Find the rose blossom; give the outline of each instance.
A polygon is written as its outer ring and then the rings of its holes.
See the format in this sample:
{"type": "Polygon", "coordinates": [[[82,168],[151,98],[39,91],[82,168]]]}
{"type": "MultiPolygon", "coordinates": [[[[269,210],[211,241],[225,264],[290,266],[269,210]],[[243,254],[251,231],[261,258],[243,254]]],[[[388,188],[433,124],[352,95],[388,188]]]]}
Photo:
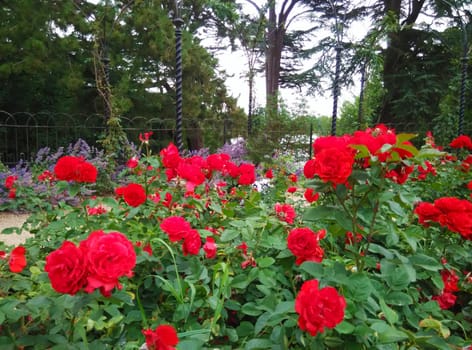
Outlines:
{"type": "Polygon", "coordinates": [[[145,340],[148,350],[174,350],[176,345],[178,344],[178,336],[176,331],[173,326],[169,325],[159,325],[154,331],[150,329],[142,330],[143,335],[145,336],[145,340]]]}
{"type": "Polygon", "coordinates": [[[6,189],[10,189],[13,188],[15,182],[18,178],[18,176],[14,175],[9,175],[11,176],[7,176],[5,180],[4,185],[6,189]]]}
{"type": "Polygon", "coordinates": [[[132,270],[136,263],[136,254],[132,243],[128,240],[126,236],[119,232],[113,232],[106,234],[102,230],[98,230],[91,233],[87,239],[81,242],[79,247],[83,251],[86,263],[89,271],[85,291],[89,293],[98,288],[104,296],[110,296],[113,288],[121,289],[121,285],[118,280],[122,276],[130,277],[134,274],[132,270]]]}
{"type": "Polygon", "coordinates": [[[344,316],[344,311],[346,307],[346,302],[343,296],[339,295],[337,291],[332,287],[326,287],[319,289],[319,284],[318,280],[310,280],[303,283],[302,287],[295,300],[295,310],[299,315],[298,325],[302,330],[306,330],[313,336],[323,332],[325,328],[333,328],[343,320],[344,316]]]}
{"type": "Polygon", "coordinates": [[[440,295],[433,296],[432,299],[433,300],[437,301],[441,309],[445,310],[450,308],[455,304],[457,297],[457,296],[450,292],[443,291],[440,295]]]}
{"type": "Polygon", "coordinates": [[[323,249],[319,245],[319,240],[325,237],[326,233],[326,230],[321,230],[315,233],[309,228],[296,228],[291,230],[288,236],[287,241],[287,246],[290,251],[296,256],[296,264],[299,265],[306,261],[310,261],[321,262],[323,258],[324,253],[323,249]]]}
{"type": "Polygon", "coordinates": [[[190,254],[191,255],[198,255],[199,251],[201,247],[201,239],[200,235],[198,231],[194,229],[192,229],[185,233],[184,240],[182,245],[183,255],[185,256],[190,254]]]}
{"type": "Polygon", "coordinates": [[[26,249],[22,246],[18,246],[11,251],[8,263],[9,263],[9,267],[10,271],[14,273],[18,273],[22,272],[25,267],[26,267],[27,263],[25,255],[26,253],[26,249]]]}
{"type": "Polygon", "coordinates": [[[314,159],[312,171],[317,175],[325,182],[331,182],[335,184],[341,184],[345,183],[350,175],[351,175],[354,162],[354,151],[348,148],[326,148],[317,153],[314,159]]]}
{"type": "Polygon", "coordinates": [[[246,163],[239,165],[239,173],[238,184],[241,185],[250,185],[254,183],[256,179],[255,170],[255,166],[252,164],[246,163]]]}
{"type": "Polygon", "coordinates": [[[46,258],[45,270],[48,274],[52,286],[58,293],[65,293],[73,295],[77,293],[86,283],[87,267],[83,250],[79,249],[76,245],[69,241],[64,241],[60,248],[50,253],[46,258]]]}
{"type": "Polygon", "coordinates": [[[161,230],[165,232],[168,236],[171,242],[175,242],[179,241],[184,238],[188,231],[192,230],[190,223],[182,217],[178,216],[171,216],[173,217],[168,217],[163,220],[160,225],[161,230]]]}
{"type": "Polygon", "coordinates": [[[162,160],[162,163],[165,168],[170,168],[174,169],[177,168],[178,164],[180,163],[181,159],[178,148],[172,143],[171,142],[168,146],[160,151],[160,155],[162,160]]]}
{"type": "Polygon", "coordinates": [[[146,195],[145,190],[143,186],[139,184],[132,183],[125,186],[117,188],[115,192],[118,196],[122,196],[125,202],[129,205],[133,207],[138,207],[146,201],[146,195]]]}
{"type": "Polygon", "coordinates": [[[207,260],[208,259],[212,259],[216,257],[217,250],[217,246],[213,237],[206,237],[206,241],[204,245],[203,244],[203,249],[205,252],[207,260]]]}
{"type": "Polygon", "coordinates": [[[54,173],[57,179],[67,181],[75,181],[81,183],[92,183],[96,182],[98,172],[96,168],[92,163],[86,162],[84,158],[80,157],[70,156],[62,156],[57,162],[54,168],[54,173]]]}
{"type": "Polygon", "coordinates": [[[319,193],[315,192],[312,188],[307,188],[304,193],[304,198],[310,203],[312,203],[318,200],[319,198],[319,193]]]}
{"type": "Polygon", "coordinates": [[[452,148],[466,148],[470,150],[472,150],[472,141],[469,136],[465,135],[461,135],[452,140],[449,146],[452,148]]]}
{"type": "Polygon", "coordinates": [[[291,205],[287,204],[284,204],[276,203],[275,205],[275,209],[277,217],[281,220],[286,222],[293,225],[296,214],[295,210],[291,205]]]}

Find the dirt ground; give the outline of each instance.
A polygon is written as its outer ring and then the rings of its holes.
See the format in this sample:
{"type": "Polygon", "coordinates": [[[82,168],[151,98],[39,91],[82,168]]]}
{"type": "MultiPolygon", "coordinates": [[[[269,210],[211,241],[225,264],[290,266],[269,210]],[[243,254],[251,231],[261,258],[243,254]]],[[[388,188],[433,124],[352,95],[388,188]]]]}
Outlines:
{"type": "MultiPolygon", "coordinates": [[[[8,212],[0,212],[0,233],[6,228],[15,227],[21,227],[25,220],[28,218],[29,214],[20,214],[8,212]]],[[[6,235],[7,234],[0,234],[0,241],[6,243],[4,244],[15,246],[24,242],[27,237],[32,236],[27,232],[22,232],[21,236],[15,233],[6,235]]]]}

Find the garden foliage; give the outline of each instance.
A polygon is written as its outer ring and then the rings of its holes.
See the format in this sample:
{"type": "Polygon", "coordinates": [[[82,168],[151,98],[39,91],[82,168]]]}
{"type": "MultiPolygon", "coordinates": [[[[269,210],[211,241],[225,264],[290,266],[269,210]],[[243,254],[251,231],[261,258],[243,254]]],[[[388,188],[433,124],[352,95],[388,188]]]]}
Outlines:
{"type": "MultiPolygon", "coordinates": [[[[2,209],[18,208],[18,203],[34,202],[35,209],[23,227],[35,235],[19,247],[0,246],[0,348],[5,349],[138,349],[145,343],[149,349],[461,349],[472,343],[471,267],[472,205],[470,200],[471,188],[472,141],[465,135],[453,141],[451,153],[436,145],[429,134],[419,150],[409,141],[417,135],[399,134],[382,126],[337,137],[319,137],[313,144],[314,157],[296,172],[278,164],[256,166],[225,153],[182,157],[172,143],[158,154],[151,154],[148,145],[151,134],[143,134],[137,154],[113,177],[115,193],[105,196],[91,196],[103,171],[93,159],[65,154],[46,169],[36,168],[26,183],[13,169],[3,174],[2,209]],[[33,184],[41,184],[45,191],[33,191],[33,184]]],[[[20,229],[12,228],[4,231],[13,234],[20,229]]]]}

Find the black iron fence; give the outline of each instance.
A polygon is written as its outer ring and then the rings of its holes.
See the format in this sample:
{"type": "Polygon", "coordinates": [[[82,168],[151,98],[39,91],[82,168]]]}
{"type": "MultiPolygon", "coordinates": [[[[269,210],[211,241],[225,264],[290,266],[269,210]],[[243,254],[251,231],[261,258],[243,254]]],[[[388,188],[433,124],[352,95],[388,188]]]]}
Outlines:
{"type": "MultiPolygon", "coordinates": [[[[16,164],[20,159],[27,160],[32,159],[38,150],[44,147],[54,149],[74,143],[79,139],[85,140],[89,145],[100,147],[99,141],[105,133],[106,126],[102,115],[73,115],[61,113],[30,113],[26,112],[10,113],[0,110],[0,161],[4,164],[9,165],[16,164]]],[[[183,128],[187,149],[196,149],[203,147],[204,139],[210,139],[214,146],[221,145],[232,138],[244,135],[245,130],[226,120],[206,120],[202,123],[184,119],[183,128]]],[[[120,117],[121,125],[129,141],[139,144],[139,134],[145,132],[152,131],[153,148],[160,149],[166,146],[170,142],[174,140],[175,132],[175,119],[166,119],[139,117],[120,117]]]]}

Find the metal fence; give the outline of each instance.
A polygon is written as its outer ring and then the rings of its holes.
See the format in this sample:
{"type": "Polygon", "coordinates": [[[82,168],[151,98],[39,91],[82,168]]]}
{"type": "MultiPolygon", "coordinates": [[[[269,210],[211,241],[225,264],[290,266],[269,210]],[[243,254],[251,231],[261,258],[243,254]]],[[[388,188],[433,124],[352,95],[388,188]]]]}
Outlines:
{"type": "MultiPolygon", "coordinates": [[[[48,147],[53,150],[73,144],[79,139],[83,139],[91,146],[101,148],[99,141],[106,131],[103,115],[90,115],[55,113],[46,112],[40,113],[29,113],[25,112],[11,113],[0,110],[0,162],[6,165],[14,165],[20,160],[32,160],[37,152],[44,147],[48,147]]],[[[183,118],[184,149],[193,150],[205,147],[216,149],[233,139],[241,137],[247,140],[247,120],[230,120],[222,118],[199,120],[183,118]]],[[[139,143],[139,134],[144,132],[153,131],[151,146],[155,152],[167,146],[169,142],[174,141],[175,131],[175,119],[167,119],[140,117],[129,118],[121,117],[121,126],[130,142],[139,143]]],[[[276,138],[280,139],[280,147],[289,150],[295,158],[308,159],[311,150],[312,130],[294,131],[273,128],[269,130],[264,130],[260,136],[270,139],[276,138]]]]}
{"type": "MultiPolygon", "coordinates": [[[[48,147],[53,150],[73,144],[79,139],[83,139],[91,146],[100,147],[99,139],[105,134],[106,128],[103,116],[99,115],[90,115],[55,113],[44,112],[35,114],[26,112],[10,113],[0,110],[0,161],[6,165],[14,165],[20,160],[32,160],[38,150],[44,147],[48,147]]],[[[201,120],[183,118],[184,149],[193,150],[205,147],[216,149],[233,139],[240,137],[247,138],[247,124],[246,120],[237,121],[218,118],[201,120]]],[[[129,141],[139,144],[139,134],[144,132],[153,131],[151,146],[155,152],[167,146],[169,142],[174,141],[175,131],[175,119],[166,119],[139,117],[130,118],[120,117],[121,125],[129,141]]],[[[310,131],[306,130],[304,135],[289,135],[289,130],[264,130],[264,135],[283,135],[288,140],[292,142],[291,147],[299,147],[301,138],[306,154],[309,149],[310,131]]]]}
{"type": "MultiPolygon", "coordinates": [[[[33,114],[25,112],[11,113],[0,111],[0,160],[3,164],[10,165],[15,164],[20,160],[30,160],[40,148],[47,147],[54,149],[74,143],[79,139],[84,139],[90,146],[96,146],[100,137],[104,135],[106,128],[103,117],[99,115],[73,115],[61,113],[52,113],[46,112],[33,114]]],[[[123,130],[131,142],[139,143],[139,133],[153,131],[153,147],[160,149],[174,139],[174,119],[166,119],[139,117],[130,118],[120,117],[123,130]]],[[[193,140],[194,136],[201,138],[204,133],[211,133],[222,144],[239,133],[230,123],[223,121],[206,121],[202,124],[196,124],[191,121],[184,120],[184,134],[188,136],[187,144],[192,145],[198,142],[193,140]]]]}

